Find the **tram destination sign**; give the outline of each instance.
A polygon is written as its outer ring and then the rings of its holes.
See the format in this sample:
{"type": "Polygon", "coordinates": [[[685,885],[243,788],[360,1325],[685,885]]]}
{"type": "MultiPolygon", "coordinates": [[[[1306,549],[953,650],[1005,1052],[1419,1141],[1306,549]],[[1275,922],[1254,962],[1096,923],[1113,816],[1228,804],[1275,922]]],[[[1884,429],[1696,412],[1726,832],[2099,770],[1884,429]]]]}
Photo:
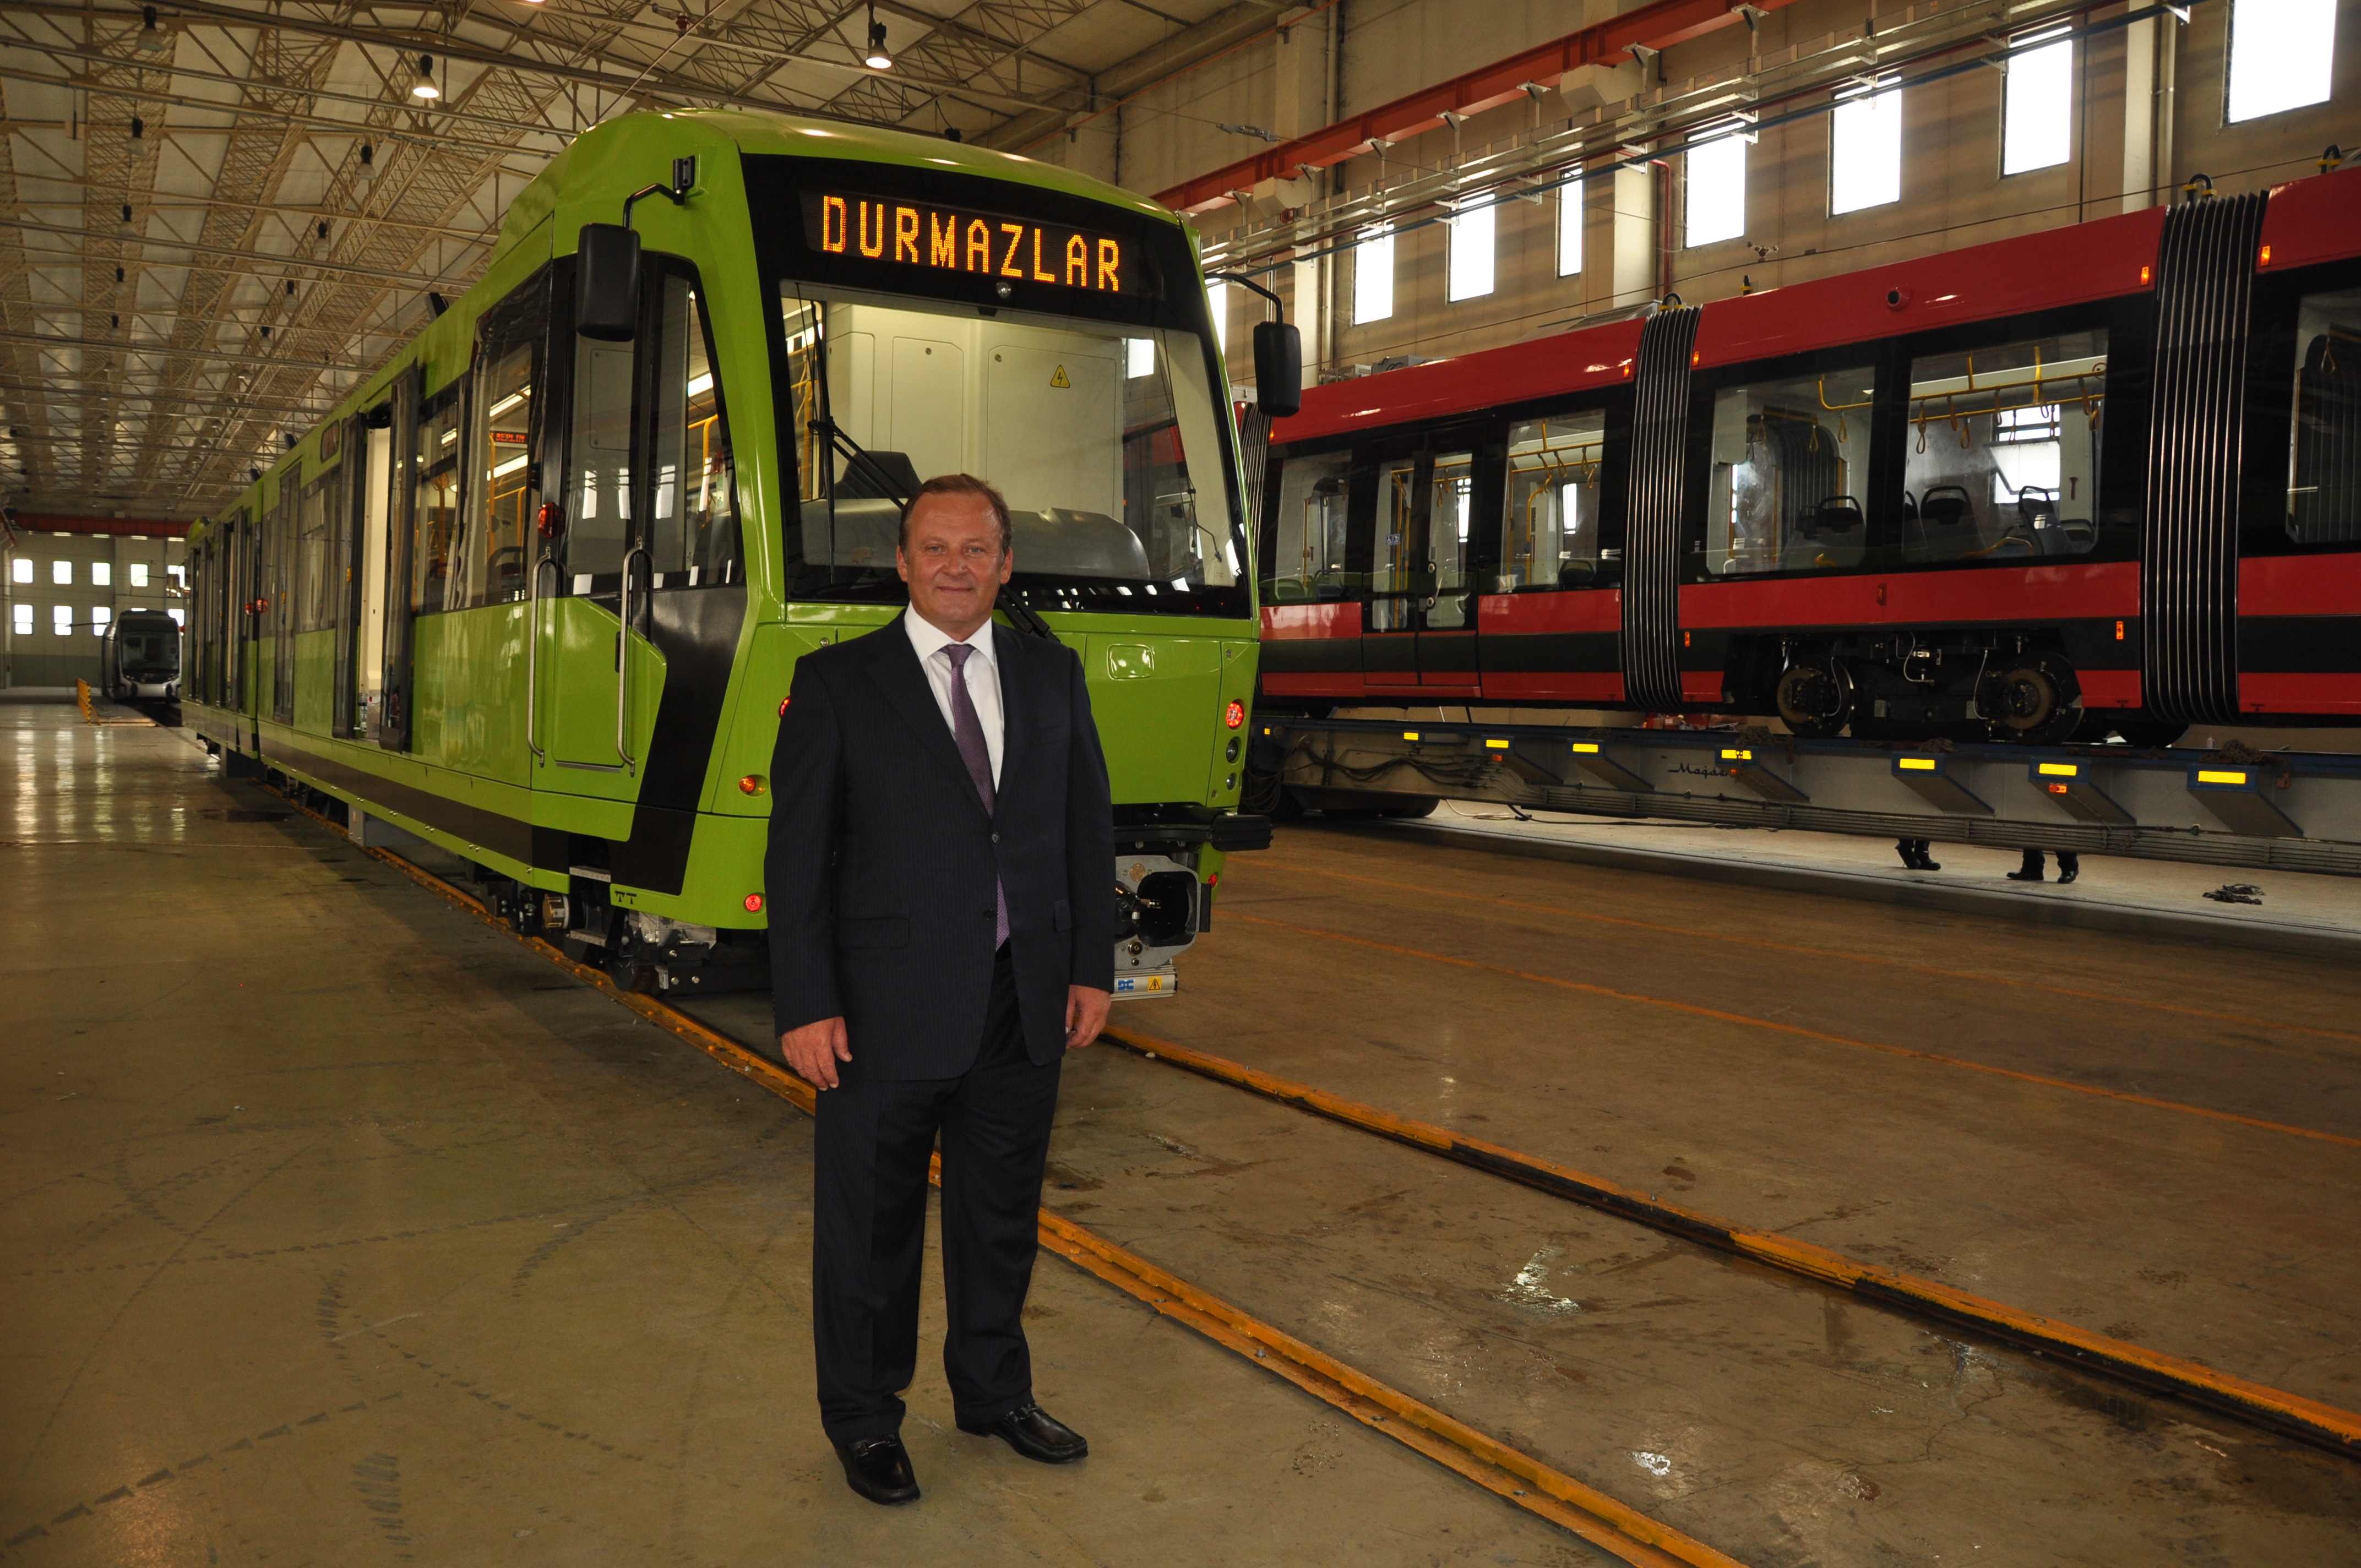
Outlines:
{"type": "Polygon", "coordinates": [[[1154,292],[1134,240],[1063,225],[1048,224],[1005,214],[852,192],[807,191],[803,195],[807,237],[817,250],[851,261],[971,274],[1072,290],[1141,295],[1154,292]]]}

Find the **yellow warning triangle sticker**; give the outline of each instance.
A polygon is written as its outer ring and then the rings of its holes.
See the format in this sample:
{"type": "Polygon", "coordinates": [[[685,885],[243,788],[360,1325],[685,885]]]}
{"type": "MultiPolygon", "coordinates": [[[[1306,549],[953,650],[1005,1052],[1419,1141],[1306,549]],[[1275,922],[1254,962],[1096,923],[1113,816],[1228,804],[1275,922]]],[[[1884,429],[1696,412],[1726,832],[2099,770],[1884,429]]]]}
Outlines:
{"type": "Polygon", "coordinates": [[[1062,365],[1059,365],[1056,368],[1050,382],[1050,387],[1058,389],[1071,389],[1071,382],[1062,365]]]}

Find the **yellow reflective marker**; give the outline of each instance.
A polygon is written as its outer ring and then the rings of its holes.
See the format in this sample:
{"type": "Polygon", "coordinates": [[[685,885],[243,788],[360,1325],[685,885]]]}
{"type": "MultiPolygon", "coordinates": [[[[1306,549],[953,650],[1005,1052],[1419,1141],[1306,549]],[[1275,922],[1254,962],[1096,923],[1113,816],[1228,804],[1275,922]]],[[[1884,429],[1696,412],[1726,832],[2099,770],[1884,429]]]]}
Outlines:
{"type": "Polygon", "coordinates": [[[1576,753],[1595,754],[1601,751],[1598,743],[1577,741],[1571,743],[1571,751],[1576,753]]]}
{"type": "Polygon", "coordinates": [[[1930,758],[1914,758],[1905,757],[1897,759],[1897,767],[1904,771],[1917,771],[1931,772],[1936,770],[1936,762],[1930,758]]]}
{"type": "Polygon", "coordinates": [[[2243,785],[2247,783],[2247,775],[2242,772],[2213,770],[2200,770],[2197,774],[2198,783],[2205,784],[2243,785]]]}
{"type": "Polygon", "coordinates": [[[2078,764],[2052,762],[2043,762],[2037,765],[2039,775],[2066,777],[2070,778],[2078,776],[2079,768],[2078,764]]]}
{"type": "Polygon", "coordinates": [[[1724,749],[1720,752],[1720,757],[1724,760],[1752,761],[1752,750],[1724,749]]]}
{"type": "Polygon", "coordinates": [[[1504,739],[1491,739],[1488,738],[1485,742],[1486,747],[1489,749],[1505,750],[1510,748],[1510,741],[1504,739]]]}
{"type": "Polygon", "coordinates": [[[1406,731],[1401,733],[1404,740],[1411,741],[1417,741],[1422,738],[1419,731],[1406,731]]]}

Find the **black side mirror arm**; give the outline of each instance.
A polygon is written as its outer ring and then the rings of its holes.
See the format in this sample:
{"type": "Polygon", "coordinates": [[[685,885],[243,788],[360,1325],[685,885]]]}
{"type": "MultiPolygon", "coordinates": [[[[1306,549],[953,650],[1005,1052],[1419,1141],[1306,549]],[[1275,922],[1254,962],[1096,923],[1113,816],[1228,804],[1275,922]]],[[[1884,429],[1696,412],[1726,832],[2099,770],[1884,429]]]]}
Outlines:
{"type": "Polygon", "coordinates": [[[1208,280],[1237,283],[1270,301],[1278,319],[1257,324],[1253,337],[1258,404],[1265,415],[1274,420],[1298,413],[1301,405],[1301,347],[1300,333],[1285,320],[1284,305],[1275,291],[1240,273],[1209,273],[1208,280]]]}
{"type": "Polygon", "coordinates": [[[628,229],[631,225],[632,210],[637,202],[652,196],[663,196],[677,206],[684,206],[696,181],[697,160],[694,155],[673,159],[672,184],[651,184],[627,197],[624,202],[622,226],[628,229]]]}

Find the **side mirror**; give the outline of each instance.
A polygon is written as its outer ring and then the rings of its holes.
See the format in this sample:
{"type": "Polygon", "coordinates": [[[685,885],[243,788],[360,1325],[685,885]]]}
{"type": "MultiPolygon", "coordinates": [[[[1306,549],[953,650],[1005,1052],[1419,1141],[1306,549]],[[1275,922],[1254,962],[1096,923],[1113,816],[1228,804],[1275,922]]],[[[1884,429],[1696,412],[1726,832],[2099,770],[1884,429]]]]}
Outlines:
{"type": "Polygon", "coordinates": [[[577,334],[609,342],[629,341],[635,335],[638,319],[641,241],[635,231],[622,225],[586,224],[580,231],[576,283],[575,327],[577,334]]]}
{"type": "Polygon", "coordinates": [[[1291,416],[1300,411],[1301,404],[1302,350],[1299,330],[1290,323],[1267,321],[1255,324],[1253,345],[1258,407],[1264,414],[1274,420],[1291,416]]]}

